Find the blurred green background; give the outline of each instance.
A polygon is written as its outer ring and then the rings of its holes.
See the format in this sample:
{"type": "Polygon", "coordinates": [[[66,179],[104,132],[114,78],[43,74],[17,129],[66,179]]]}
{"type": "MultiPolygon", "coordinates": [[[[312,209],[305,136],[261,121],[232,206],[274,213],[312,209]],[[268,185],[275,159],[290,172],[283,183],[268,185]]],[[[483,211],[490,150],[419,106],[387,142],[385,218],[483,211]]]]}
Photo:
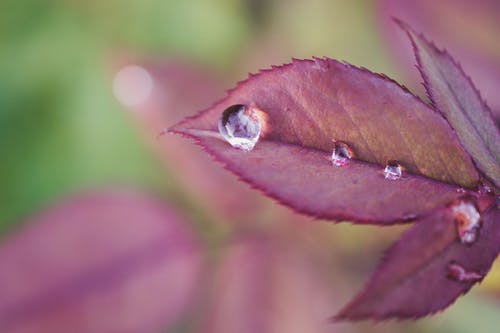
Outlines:
{"type": "Polygon", "coordinates": [[[220,0],[188,1],[156,0],[134,1],[88,1],[66,0],[52,1],[4,0],[0,5],[0,147],[2,155],[0,166],[0,226],[2,230],[53,199],[73,190],[98,184],[120,182],[160,187],[163,171],[145,150],[112,93],[109,65],[115,57],[127,52],[144,55],[186,57],[218,70],[228,84],[245,77],[247,73],[269,65],[289,61],[291,57],[306,57],[326,55],[359,64],[378,71],[393,73],[384,52],[384,47],[373,27],[375,23],[370,2],[363,1],[268,1],[238,1],[220,0]]]}
{"type": "MultiPolygon", "coordinates": [[[[328,56],[384,73],[399,80],[403,77],[397,65],[393,63],[377,26],[374,3],[370,1],[312,0],[308,1],[220,0],[179,1],[173,0],[110,0],[106,1],[56,0],[1,0],[0,12],[0,232],[10,230],[42,207],[72,192],[101,185],[118,184],[134,185],[162,193],[175,199],[180,190],[137,132],[129,117],[112,94],[113,61],[129,54],[146,57],[176,57],[191,60],[217,72],[228,87],[259,68],[290,61],[290,57],[328,56]]],[[[443,315],[408,325],[387,327],[396,330],[405,327],[414,332],[492,332],[492,327],[500,327],[498,305],[475,290],[443,315]]],[[[338,233],[354,241],[372,234],[374,229],[347,225],[334,227],[338,233]]],[[[361,254],[364,244],[347,244],[345,248],[356,247],[361,254]]]]}

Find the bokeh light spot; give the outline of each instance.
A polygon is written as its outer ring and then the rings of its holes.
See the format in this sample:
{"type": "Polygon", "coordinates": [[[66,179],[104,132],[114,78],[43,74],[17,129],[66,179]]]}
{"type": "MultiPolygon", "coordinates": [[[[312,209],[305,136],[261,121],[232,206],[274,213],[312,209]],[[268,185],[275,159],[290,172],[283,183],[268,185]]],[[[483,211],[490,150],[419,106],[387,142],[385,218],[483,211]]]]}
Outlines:
{"type": "Polygon", "coordinates": [[[129,65],[119,70],[114,78],[113,86],[114,94],[120,103],[126,106],[137,106],[145,102],[150,95],[153,88],[153,80],[148,71],[141,67],[136,65],[129,65]]]}

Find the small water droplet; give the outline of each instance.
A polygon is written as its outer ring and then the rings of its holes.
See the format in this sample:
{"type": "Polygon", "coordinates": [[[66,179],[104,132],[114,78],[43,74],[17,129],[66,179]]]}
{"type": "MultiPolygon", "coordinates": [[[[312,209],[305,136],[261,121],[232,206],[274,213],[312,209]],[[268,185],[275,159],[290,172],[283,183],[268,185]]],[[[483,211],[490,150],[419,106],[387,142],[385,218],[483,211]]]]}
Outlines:
{"type": "Polygon", "coordinates": [[[403,216],[403,221],[412,221],[416,219],[417,217],[417,215],[412,213],[408,214],[407,214],[403,216]]]}
{"type": "Polygon", "coordinates": [[[459,239],[464,244],[470,245],[476,241],[478,235],[478,231],[480,227],[480,215],[477,209],[473,203],[466,201],[462,200],[452,206],[452,211],[456,225],[459,239]]]}
{"type": "Polygon", "coordinates": [[[465,269],[464,267],[459,264],[455,262],[450,262],[447,267],[447,275],[449,278],[459,282],[472,282],[474,283],[482,279],[482,275],[474,271],[470,271],[465,269]]]}
{"type": "Polygon", "coordinates": [[[402,175],[402,166],[396,161],[389,161],[386,166],[384,170],[384,175],[385,179],[392,180],[397,180],[401,179],[402,175]]]}
{"type": "Polygon", "coordinates": [[[352,150],[346,143],[339,141],[334,141],[334,146],[331,158],[333,165],[339,167],[345,166],[349,164],[350,159],[352,159],[354,155],[352,150]]]}
{"type": "Polygon", "coordinates": [[[219,131],[226,141],[230,143],[233,147],[248,151],[252,150],[259,139],[262,127],[256,108],[239,104],[228,107],[222,114],[218,124],[219,131]]]}
{"type": "Polygon", "coordinates": [[[493,192],[490,186],[486,185],[488,184],[481,183],[478,189],[478,192],[481,194],[492,194],[493,192]]]}
{"type": "Polygon", "coordinates": [[[456,191],[457,193],[462,194],[466,193],[466,190],[463,188],[457,188],[456,191]]]}

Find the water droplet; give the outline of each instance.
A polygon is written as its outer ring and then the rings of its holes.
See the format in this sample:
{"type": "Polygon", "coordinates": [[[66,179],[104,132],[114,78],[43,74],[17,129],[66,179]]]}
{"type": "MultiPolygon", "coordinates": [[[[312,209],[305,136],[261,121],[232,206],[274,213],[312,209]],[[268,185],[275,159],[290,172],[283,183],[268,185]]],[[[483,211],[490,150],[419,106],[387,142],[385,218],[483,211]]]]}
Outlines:
{"type": "Polygon", "coordinates": [[[464,244],[470,245],[476,241],[478,235],[478,231],[480,227],[480,215],[474,204],[470,202],[462,200],[456,204],[452,206],[452,211],[456,225],[459,239],[464,244]]]}
{"type": "Polygon", "coordinates": [[[491,187],[484,183],[481,183],[478,189],[478,192],[481,194],[492,194],[493,192],[491,188],[491,187]]]}
{"type": "Polygon", "coordinates": [[[239,104],[231,106],[225,110],[222,114],[218,124],[219,131],[226,141],[230,143],[233,147],[248,151],[252,150],[259,139],[262,125],[257,110],[253,107],[239,104]]]}
{"type": "Polygon", "coordinates": [[[408,214],[407,214],[403,216],[403,221],[412,221],[416,219],[417,217],[417,215],[412,213],[408,214]]]}
{"type": "Polygon", "coordinates": [[[392,180],[399,180],[402,176],[402,166],[396,161],[389,161],[386,166],[384,170],[384,175],[385,179],[392,180]]]}
{"type": "Polygon", "coordinates": [[[331,158],[333,165],[339,167],[345,166],[349,164],[350,159],[352,159],[354,155],[352,150],[346,143],[339,141],[334,141],[334,146],[331,158]]]}
{"type": "Polygon", "coordinates": [[[457,193],[462,194],[466,193],[466,190],[463,188],[457,188],[456,191],[457,193]]]}
{"type": "Polygon", "coordinates": [[[476,282],[482,279],[482,275],[474,271],[470,271],[465,269],[464,267],[459,264],[455,262],[450,262],[447,267],[447,276],[452,279],[459,282],[476,282]]]}

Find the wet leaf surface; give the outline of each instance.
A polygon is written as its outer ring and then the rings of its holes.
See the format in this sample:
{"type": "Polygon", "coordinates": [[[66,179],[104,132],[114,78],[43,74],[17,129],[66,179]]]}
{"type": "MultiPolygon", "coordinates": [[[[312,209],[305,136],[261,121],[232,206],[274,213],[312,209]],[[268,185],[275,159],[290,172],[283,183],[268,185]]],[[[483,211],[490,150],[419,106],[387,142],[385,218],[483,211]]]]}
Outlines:
{"type": "Polygon", "coordinates": [[[463,145],[472,157],[479,169],[498,186],[500,186],[500,131],[490,110],[469,78],[463,71],[459,64],[445,51],[440,50],[422,36],[417,34],[405,23],[398,21],[400,26],[406,31],[412,42],[420,71],[423,78],[428,94],[434,105],[444,116],[455,130],[463,145]]]}
{"type": "Polygon", "coordinates": [[[362,293],[335,317],[339,320],[359,320],[366,319],[381,320],[391,318],[417,318],[443,310],[471,288],[474,284],[483,279],[490,269],[500,250],[500,209],[493,207],[482,215],[482,225],[479,231],[477,240],[472,244],[463,244],[457,235],[456,216],[449,207],[431,214],[407,231],[402,237],[387,253],[362,293]],[[464,281],[458,281],[461,276],[464,281]]]}
{"type": "Polygon", "coordinates": [[[365,162],[351,161],[347,167],[334,167],[328,159],[329,155],[321,151],[303,148],[297,146],[270,141],[260,141],[253,151],[246,153],[231,147],[225,142],[217,138],[207,137],[200,133],[196,137],[202,146],[224,163],[226,167],[250,184],[265,184],[256,186],[270,196],[299,212],[328,219],[345,220],[378,224],[411,221],[427,211],[448,203],[461,195],[457,192],[456,187],[430,180],[423,177],[409,176],[397,181],[389,181],[384,178],[383,168],[365,162]]]}
{"type": "Polygon", "coordinates": [[[442,117],[396,83],[380,75],[329,59],[297,60],[290,64],[264,71],[239,84],[228,96],[209,109],[176,125],[172,131],[194,138],[229,169],[254,186],[296,210],[319,217],[338,220],[348,218],[354,221],[390,223],[403,220],[410,215],[417,215],[451,200],[457,196],[455,185],[474,188],[478,177],[474,166],[452,130],[442,117]],[[253,105],[266,113],[264,136],[251,153],[233,149],[218,137],[217,126],[220,115],[226,109],[235,104],[253,105]],[[356,158],[347,166],[335,169],[328,160],[334,145],[332,140],[339,140],[348,144],[356,158]],[[386,163],[392,160],[400,162],[405,168],[405,181],[384,181],[383,172],[386,163]],[[421,198],[424,188],[430,195],[425,201],[421,198]],[[403,187],[406,193],[399,199],[403,187]]]}
{"type": "Polygon", "coordinates": [[[108,190],[75,196],[64,201],[31,219],[22,229],[11,234],[0,246],[0,331],[5,332],[143,332],[157,331],[173,325],[183,313],[194,295],[200,264],[200,248],[184,221],[160,201],[139,193],[108,190]]]}

